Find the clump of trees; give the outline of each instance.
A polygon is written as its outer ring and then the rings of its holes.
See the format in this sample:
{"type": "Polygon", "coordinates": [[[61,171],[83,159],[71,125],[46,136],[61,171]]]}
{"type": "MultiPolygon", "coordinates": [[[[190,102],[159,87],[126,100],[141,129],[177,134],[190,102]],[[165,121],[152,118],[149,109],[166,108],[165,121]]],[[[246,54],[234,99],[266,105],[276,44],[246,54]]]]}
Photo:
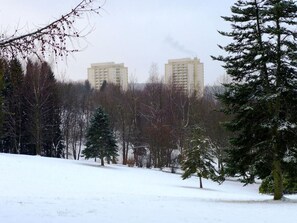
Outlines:
{"type": "Polygon", "coordinates": [[[89,124],[91,115],[95,108],[91,102],[91,99],[93,92],[87,80],[85,83],[72,83],[58,82],[58,93],[60,98],[61,104],[60,117],[61,115],[61,130],[63,137],[65,158],[68,159],[68,158],[79,159],[81,155],[82,150],[85,143],[85,136],[86,130],[89,124]]]}
{"type": "Polygon", "coordinates": [[[1,65],[0,79],[2,83],[0,93],[2,102],[2,106],[0,111],[1,121],[1,138],[0,150],[4,152],[26,154],[42,155],[52,157],[61,157],[63,152],[62,134],[60,130],[61,119],[60,118],[60,99],[57,93],[57,83],[50,67],[46,62],[36,62],[28,61],[25,74],[19,61],[15,59],[8,62],[4,60],[0,61],[1,65]]]}
{"type": "Polygon", "coordinates": [[[143,88],[137,88],[138,85],[132,83],[127,91],[122,91],[119,86],[115,86],[107,83],[100,91],[93,91],[92,101],[91,104],[101,105],[109,115],[111,126],[116,132],[123,164],[127,163],[129,151],[131,152],[133,147],[143,147],[147,148],[146,166],[158,168],[169,167],[175,166],[178,159],[179,162],[185,158],[185,150],[188,141],[191,136],[191,131],[198,126],[202,129],[211,142],[215,159],[220,161],[217,168],[221,171],[225,153],[223,150],[228,146],[228,133],[220,126],[220,122],[227,121],[227,116],[219,112],[220,104],[216,99],[214,94],[217,88],[213,87],[207,87],[204,97],[200,98],[196,97],[195,94],[190,96],[179,90],[155,80],[146,84],[143,88]],[[178,157],[172,156],[172,154],[179,154],[178,157]]]}

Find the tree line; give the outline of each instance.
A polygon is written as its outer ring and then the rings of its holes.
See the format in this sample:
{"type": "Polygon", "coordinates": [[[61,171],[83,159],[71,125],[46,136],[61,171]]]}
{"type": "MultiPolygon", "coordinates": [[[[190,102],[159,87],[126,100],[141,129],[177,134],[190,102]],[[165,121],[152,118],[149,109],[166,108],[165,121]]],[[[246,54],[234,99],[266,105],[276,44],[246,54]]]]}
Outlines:
{"type": "Polygon", "coordinates": [[[173,167],[176,157],[172,157],[173,151],[178,151],[179,157],[178,157],[181,162],[187,140],[191,134],[191,129],[198,125],[204,129],[205,136],[209,137],[213,143],[213,148],[216,155],[220,161],[220,168],[223,158],[223,150],[228,147],[228,134],[219,123],[227,120],[227,116],[219,112],[220,104],[216,99],[214,94],[222,89],[219,87],[208,87],[203,98],[199,98],[194,95],[190,96],[179,90],[164,84],[160,81],[152,81],[139,88],[136,83],[131,83],[127,91],[122,91],[120,87],[112,84],[104,83],[100,90],[91,89],[88,82],[82,83],[59,83],[63,102],[62,117],[63,134],[65,138],[65,150],[66,154],[71,154],[75,160],[79,158],[84,140],[85,133],[95,109],[102,106],[109,117],[111,127],[117,139],[121,159],[120,162],[125,165],[136,160],[130,155],[133,148],[145,147],[148,151],[148,156],[146,156],[146,166],[159,168],[166,167],[173,167]]]}
{"type": "Polygon", "coordinates": [[[164,84],[160,81],[151,81],[141,88],[135,83],[131,83],[128,90],[123,92],[119,86],[106,83],[98,90],[91,89],[88,82],[81,83],[57,81],[49,65],[45,62],[39,62],[28,61],[25,72],[22,68],[21,63],[17,60],[6,61],[1,60],[1,99],[2,103],[1,112],[1,152],[40,155],[44,156],[79,159],[85,144],[86,132],[93,114],[97,107],[102,106],[109,116],[111,127],[117,139],[119,149],[122,158],[121,162],[125,165],[129,162],[133,162],[132,151],[134,147],[145,147],[148,151],[146,163],[147,167],[172,167],[177,157],[172,157],[173,151],[177,152],[179,160],[183,157],[187,141],[191,133],[191,129],[198,125],[204,129],[204,133],[212,142],[216,156],[221,164],[224,148],[228,145],[227,134],[219,124],[226,120],[226,116],[218,111],[221,105],[215,98],[213,94],[221,88],[208,87],[203,98],[198,98],[194,93],[191,97],[179,90],[164,84]]]}

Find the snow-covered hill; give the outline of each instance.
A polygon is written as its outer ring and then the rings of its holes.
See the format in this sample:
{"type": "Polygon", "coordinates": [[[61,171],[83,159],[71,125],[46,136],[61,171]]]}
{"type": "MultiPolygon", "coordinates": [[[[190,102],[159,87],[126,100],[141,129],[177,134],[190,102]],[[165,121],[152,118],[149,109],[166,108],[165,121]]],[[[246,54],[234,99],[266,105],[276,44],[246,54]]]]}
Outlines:
{"type": "Polygon", "coordinates": [[[271,223],[282,222],[296,222],[297,216],[297,196],[289,196],[287,201],[274,202],[271,196],[258,194],[258,184],[244,187],[238,182],[227,181],[222,186],[210,181],[204,181],[205,189],[198,189],[198,181],[195,177],[184,181],[177,175],[154,170],[124,167],[119,165],[113,165],[102,167],[97,163],[84,161],[75,161],[29,156],[0,154],[0,222],[7,223],[17,223],[22,222],[35,223],[54,223],[58,222],[65,223],[86,223],[93,222],[116,223],[120,222],[129,223],[182,223],[186,222],[191,223],[217,223],[222,222],[233,223],[267,222],[271,223]]]}

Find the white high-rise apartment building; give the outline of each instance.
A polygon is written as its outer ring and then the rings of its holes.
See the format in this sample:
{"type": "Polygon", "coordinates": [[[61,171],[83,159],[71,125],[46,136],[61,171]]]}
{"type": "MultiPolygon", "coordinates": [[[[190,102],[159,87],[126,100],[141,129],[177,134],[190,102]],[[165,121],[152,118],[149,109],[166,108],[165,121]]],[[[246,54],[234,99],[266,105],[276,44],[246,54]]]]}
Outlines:
{"type": "Polygon", "coordinates": [[[194,59],[189,58],[177,59],[168,60],[168,64],[165,64],[165,83],[173,86],[174,87],[183,91],[189,95],[193,94],[196,90],[198,98],[199,97],[203,96],[204,84],[204,66],[196,56],[194,59]]]}
{"type": "Polygon", "coordinates": [[[89,81],[92,88],[99,89],[100,89],[105,80],[107,83],[112,83],[121,86],[121,87],[125,92],[128,88],[128,68],[124,66],[124,63],[116,64],[113,62],[108,62],[106,63],[97,63],[91,64],[91,66],[88,70],[88,81],[89,81]]]}

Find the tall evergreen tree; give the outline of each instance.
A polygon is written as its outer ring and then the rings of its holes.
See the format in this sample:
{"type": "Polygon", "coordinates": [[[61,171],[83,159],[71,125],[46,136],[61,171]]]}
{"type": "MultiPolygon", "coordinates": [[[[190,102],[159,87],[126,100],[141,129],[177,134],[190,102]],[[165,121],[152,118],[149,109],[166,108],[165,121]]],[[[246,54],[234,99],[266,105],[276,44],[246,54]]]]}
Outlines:
{"type": "Polygon", "coordinates": [[[44,131],[42,132],[44,140],[43,145],[44,155],[50,157],[58,157],[58,158],[62,157],[62,153],[64,145],[63,146],[62,134],[60,126],[61,126],[60,107],[61,105],[58,93],[58,89],[57,82],[51,68],[49,66],[47,62],[42,62],[40,69],[40,75],[45,76],[46,86],[46,91],[44,97],[45,104],[42,108],[42,112],[44,123],[44,131]]]}
{"type": "Polygon", "coordinates": [[[200,182],[200,188],[203,188],[202,178],[211,179],[218,182],[220,178],[217,174],[217,172],[214,166],[214,152],[212,148],[211,143],[209,139],[203,135],[203,130],[199,127],[196,126],[192,128],[190,136],[187,142],[187,146],[185,150],[185,159],[182,163],[182,169],[184,172],[181,179],[185,179],[191,177],[192,174],[197,174],[200,182]]]}
{"type": "Polygon", "coordinates": [[[25,100],[25,104],[24,111],[26,119],[26,149],[24,149],[24,153],[56,157],[61,157],[63,147],[60,126],[61,122],[59,108],[59,102],[54,75],[50,67],[46,62],[36,63],[29,61],[27,65],[27,69],[24,83],[27,90],[24,94],[25,100]]]}
{"type": "Polygon", "coordinates": [[[117,147],[115,139],[109,125],[109,120],[107,115],[104,111],[102,107],[98,107],[91,119],[90,125],[87,130],[86,141],[86,147],[83,152],[86,159],[99,157],[101,160],[101,165],[104,166],[104,158],[107,158],[109,160],[118,155],[117,152],[117,147]]]}
{"type": "Polygon", "coordinates": [[[6,71],[7,73],[7,64],[5,60],[1,59],[0,60],[0,143],[1,141],[0,147],[2,152],[7,152],[3,146],[3,132],[4,114],[4,110],[3,106],[4,102],[4,87],[5,89],[4,82],[4,76],[6,71]]]}
{"type": "Polygon", "coordinates": [[[230,141],[234,146],[229,152],[230,157],[228,165],[229,174],[241,176],[245,183],[253,183],[256,177],[265,178],[272,175],[274,183],[274,200],[280,200],[283,195],[283,174],[287,171],[297,171],[297,143],[296,139],[297,127],[296,111],[297,107],[297,45],[296,41],[297,7],[294,0],[238,0],[231,9],[233,15],[222,18],[231,24],[232,28],[231,32],[219,32],[224,36],[231,37],[233,42],[222,48],[228,55],[213,58],[223,62],[227,72],[232,77],[232,82],[226,85],[226,92],[219,96],[225,107],[225,112],[232,115],[233,120],[227,123],[227,128],[237,133],[230,141]]]}
{"type": "Polygon", "coordinates": [[[4,146],[12,153],[20,153],[22,141],[22,134],[24,129],[23,120],[23,96],[22,92],[23,82],[23,72],[21,64],[17,59],[12,59],[9,63],[9,67],[4,79],[5,86],[4,115],[4,132],[3,138],[4,136],[3,142],[4,146]]]}

